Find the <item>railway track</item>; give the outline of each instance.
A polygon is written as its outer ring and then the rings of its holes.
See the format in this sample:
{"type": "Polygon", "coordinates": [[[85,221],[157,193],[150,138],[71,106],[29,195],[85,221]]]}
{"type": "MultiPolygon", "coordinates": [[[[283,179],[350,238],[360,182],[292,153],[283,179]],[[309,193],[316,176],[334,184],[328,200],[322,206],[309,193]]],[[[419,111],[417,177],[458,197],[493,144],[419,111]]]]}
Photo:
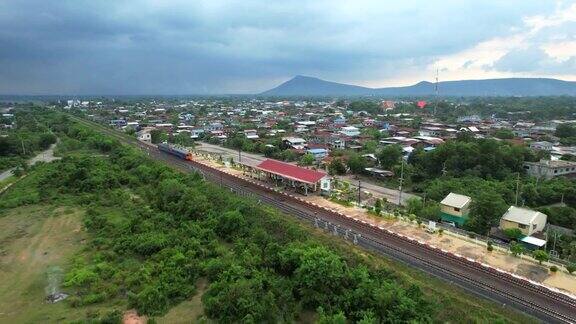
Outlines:
{"type": "Polygon", "coordinates": [[[99,129],[103,132],[125,143],[139,147],[155,159],[163,161],[185,172],[196,171],[203,175],[206,180],[228,188],[238,194],[252,197],[299,219],[314,224],[365,248],[418,268],[478,295],[521,310],[545,322],[558,323],[576,323],[576,301],[573,297],[522,278],[447,252],[367,223],[326,209],[273,190],[194,161],[185,161],[159,151],[155,146],[142,143],[96,123],[75,117],[71,117],[77,121],[99,129]]]}

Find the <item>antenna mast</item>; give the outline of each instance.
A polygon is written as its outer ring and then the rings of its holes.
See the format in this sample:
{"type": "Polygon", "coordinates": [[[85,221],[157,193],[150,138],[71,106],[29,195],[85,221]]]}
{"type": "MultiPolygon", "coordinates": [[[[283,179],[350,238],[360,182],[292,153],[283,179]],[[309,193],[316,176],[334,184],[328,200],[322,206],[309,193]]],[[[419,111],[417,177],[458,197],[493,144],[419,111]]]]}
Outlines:
{"type": "Polygon", "coordinates": [[[439,92],[438,83],[438,68],[436,69],[435,86],[435,103],[433,115],[436,116],[436,113],[438,105],[439,92]]]}

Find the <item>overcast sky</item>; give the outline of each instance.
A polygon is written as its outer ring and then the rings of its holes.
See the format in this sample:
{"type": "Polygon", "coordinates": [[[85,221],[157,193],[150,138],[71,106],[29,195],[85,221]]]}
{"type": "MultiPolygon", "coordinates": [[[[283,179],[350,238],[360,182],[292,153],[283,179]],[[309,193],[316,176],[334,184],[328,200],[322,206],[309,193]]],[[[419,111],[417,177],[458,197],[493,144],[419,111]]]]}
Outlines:
{"type": "Polygon", "coordinates": [[[314,76],[333,81],[376,87],[412,84],[422,80],[433,80],[438,68],[440,80],[475,79],[516,76],[523,77],[534,76],[576,80],[576,1],[528,0],[445,0],[441,1],[327,0],[308,1],[292,0],[187,1],[157,0],[1,0],[0,5],[0,94],[199,94],[254,93],[268,89],[296,75],[314,76]]]}

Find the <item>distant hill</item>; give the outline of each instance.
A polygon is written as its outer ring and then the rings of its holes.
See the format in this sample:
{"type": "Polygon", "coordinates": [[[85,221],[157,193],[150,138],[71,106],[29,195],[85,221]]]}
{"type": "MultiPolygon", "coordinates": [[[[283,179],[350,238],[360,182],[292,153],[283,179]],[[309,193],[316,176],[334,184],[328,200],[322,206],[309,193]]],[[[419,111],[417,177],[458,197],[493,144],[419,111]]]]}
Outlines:
{"type": "MultiPolygon", "coordinates": [[[[440,96],[554,96],[563,95],[576,96],[576,82],[545,78],[504,78],[500,79],[468,80],[438,82],[440,96]]],[[[274,88],[264,92],[260,95],[271,96],[350,96],[365,95],[388,96],[422,96],[435,95],[435,86],[432,82],[423,81],[411,86],[380,88],[370,88],[327,81],[316,78],[304,76],[297,76],[274,88]]]]}

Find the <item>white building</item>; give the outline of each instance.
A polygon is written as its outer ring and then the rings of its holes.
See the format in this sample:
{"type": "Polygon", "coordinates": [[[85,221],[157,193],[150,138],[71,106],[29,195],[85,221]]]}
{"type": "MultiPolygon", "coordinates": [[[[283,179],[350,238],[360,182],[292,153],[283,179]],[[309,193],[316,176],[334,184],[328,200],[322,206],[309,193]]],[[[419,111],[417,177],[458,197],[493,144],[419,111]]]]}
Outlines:
{"type": "Polygon", "coordinates": [[[360,132],[358,128],[353,126],[347,126],[341,128],[340,133],[341,133],[346,136],[353,137],[360,135],[360,132]]]}
{"type": "Polygon", "coordinates": [[[292,148],[299,149],[304,149],[307,144],[305,139],[296,137],[287,137],[282,139],[283,143],[288,146],[292,148]]]}
{"type": "Polygon", "coordinates": [[[537,211],[535,211],[525,208],[511,206],[502,217],[500,221],[500,228],[501,230],[518,228],[524,235],[529,236],[537,232],[541,232],[545,228],[547,220],[547,215],[537,211]]]}
{"type": "Polygon", "coordinates": [[[567,161],[559,160],[542,160],[538,162],[524,162],[524,168],[528,175],[540,178],[550,179],[557,176],[560,176],[576,174],[576,162],[567,161]]]}
{"type": "Polygon", "coordinates": [[[553,150],[553,143],[552,143],[545,141],[540,141],[538,142],[534,142],[530,144],[530,148],[534,150],[538,150],[551,151],[553,150]]]}
{"type": "Polygon", "coordinates": [[[138,140],[141,141],[150,143],[151,141],[151,133],[150,133],[146,131],[142,131],[138,133],[138,140]]]}

